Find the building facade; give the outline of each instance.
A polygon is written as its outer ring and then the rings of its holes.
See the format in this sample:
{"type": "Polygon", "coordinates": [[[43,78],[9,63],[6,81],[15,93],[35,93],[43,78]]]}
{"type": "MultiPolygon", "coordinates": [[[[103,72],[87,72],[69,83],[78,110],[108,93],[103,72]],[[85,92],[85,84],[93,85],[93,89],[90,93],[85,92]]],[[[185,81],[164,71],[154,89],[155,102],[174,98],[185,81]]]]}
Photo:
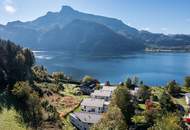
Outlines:
{"type": "Polygon", "coordinates": [[[70,121],[74,126],[80,130],[89,130],[92,125],[96,123],[101,119],[102,115],[100,114],[95,113],[81,112],[78,112],[70,114],[70,121]]]}

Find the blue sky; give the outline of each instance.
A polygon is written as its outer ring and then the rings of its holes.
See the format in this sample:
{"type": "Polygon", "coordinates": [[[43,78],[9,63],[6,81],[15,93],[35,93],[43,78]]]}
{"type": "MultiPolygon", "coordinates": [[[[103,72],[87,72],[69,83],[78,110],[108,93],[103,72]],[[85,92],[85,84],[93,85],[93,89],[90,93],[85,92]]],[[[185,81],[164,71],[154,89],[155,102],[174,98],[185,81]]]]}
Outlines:
{"type": "Polygon", "coordinates": [[[39,16],[43,16],[46,12],[51,11],[55,12],[60,10],[62,5],[68,5],[79,11],[100,15],[117,18],[122,20],[125,23],[138,29],[142,29],[147,30],[152,32],[173,33],[171,34],[179,33],[190,34],[190,0],[0,0],[0,24],[5,24],[10,21],[20,20],[23,21],[28,21],[33,20],[39,16]]]}

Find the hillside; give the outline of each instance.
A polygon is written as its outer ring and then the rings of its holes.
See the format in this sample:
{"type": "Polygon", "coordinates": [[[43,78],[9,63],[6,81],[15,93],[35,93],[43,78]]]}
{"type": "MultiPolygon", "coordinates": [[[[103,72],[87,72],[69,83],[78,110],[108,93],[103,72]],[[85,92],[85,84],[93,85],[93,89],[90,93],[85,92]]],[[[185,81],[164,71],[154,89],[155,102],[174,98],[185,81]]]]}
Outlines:
{"type": "MultiPolygon", "coordinates": [[[[3,40],[0,40],[0,97],[0,114],[2,123],[7,123],[3,120],[8,119],[12,122],[12,125],[15,125],[15,129],[17,128],[19,123],[24,124],[24,126],[29,127],[33,129],[37,129],[40,128],[45,129],[50,127],[54,128],[58,130],[60,129],[59,122],[59,118],[58,113],[54,107],[46,103],[46,108],[42,107],[44,96],[43,90],[39,86],[35,85],[36,74],[32,68],[35,62],[35,59],[32,52],[28,49],[16,45],[12,42],[3,40]],[[14,117],[11,121],[9,115],[10,117],[14,116],[10,113],[18,116],[16,121],[14,117]],[[7,117],[3,117],[6,109],[8,110],[7,117]]],[[[8,126],[1,125],[4,129],[8,126]]]]}
{"type": "Polygon", "coordinates": [[[35,59],[32,52],[28,49],[15,45],[12,41],[0,40],[0,98],[0,129],[5,130],[12,130],[13,128],[16,130],[31,130],[58,130],[67,129],[67,127],[73,126],[67,122],[67,115],[72,111],[78,108],[81,101],[85,96],[81,95],[78,87],[77,86],[80,82],[75,81],[65,75],[61,72],[56,72],[49,74],[47,70],[43,66],[35,65],[35,59]],[[66,126],[69,124],[71,126],[66,126]]]}
{"type": "Polygon", "coordinates": [[[144,47],[140,44],[124,37],[116,33],[107,27],[98,23],[81,20],[74,20],[74,21],[70,23],[62,29],[58,28],[58,27],[46,33],[42,36],[42,39],[39,44],[43,48],[45,45],[47,49],[60,50],[68,50],[76,54],[82,54],[97,55],[112,54],[114,51],[114,54],[122,54],[131,51],[138,50],[144,47]]]}

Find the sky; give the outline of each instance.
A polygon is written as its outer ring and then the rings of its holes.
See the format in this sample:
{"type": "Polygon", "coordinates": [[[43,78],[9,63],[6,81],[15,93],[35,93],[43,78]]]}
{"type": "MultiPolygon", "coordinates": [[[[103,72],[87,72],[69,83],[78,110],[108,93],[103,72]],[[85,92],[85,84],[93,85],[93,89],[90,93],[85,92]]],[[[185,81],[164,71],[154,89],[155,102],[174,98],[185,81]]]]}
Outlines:
{"type": "Polygon", "coordinates": [[[134,27],[140,30],[146,30],[152,32],[162,33],[169,34],[190,34],[190,0],[0,0],[0,24],[4,25],[8,22],[19,20],[22,21],[30,21],[44,15],[49,11],[56,12],[60,10],[63,5],[67,5],[70,6],[76,10],[83,12],[99,15],[116,18],[122,20],[126,24],[130,26],[134,27]]]}

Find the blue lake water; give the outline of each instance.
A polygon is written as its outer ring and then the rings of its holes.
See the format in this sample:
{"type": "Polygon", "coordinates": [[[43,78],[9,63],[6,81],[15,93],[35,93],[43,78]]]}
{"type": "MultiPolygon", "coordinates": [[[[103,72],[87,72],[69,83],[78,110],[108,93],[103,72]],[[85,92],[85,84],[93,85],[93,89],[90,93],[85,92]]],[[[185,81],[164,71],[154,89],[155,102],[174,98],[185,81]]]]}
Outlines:
{"type": "Polygon", "coordinates": [[[136,53],[115,57],[93,57],[77,56],[69,55],[63,52],[54,52],[36,51],[35,54],[37,60],[37,64],[42,64],[47,68],[50,73],[54,71],[62,71],[66,74],[71,76],[76,79],[81,79],[83,76],[88,75],[92,76],[103,82],[108,80],[113,83],[118,83],[125,80],[127,77],[131,77],[136,76],[143,80],[145,84],[152,85],[165,85],[168,81],[172,80],[176,80],[178,83],[183,84],[184,77],[190,75],[190,53],[136,53]]]}

